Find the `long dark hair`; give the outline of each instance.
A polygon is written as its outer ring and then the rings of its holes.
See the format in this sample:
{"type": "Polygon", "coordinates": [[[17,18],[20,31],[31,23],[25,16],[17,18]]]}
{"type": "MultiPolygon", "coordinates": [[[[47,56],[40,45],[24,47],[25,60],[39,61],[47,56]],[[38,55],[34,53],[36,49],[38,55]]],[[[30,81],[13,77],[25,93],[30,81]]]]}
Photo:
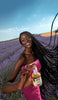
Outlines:
{"type": "Polygon", "coordinates": [[[38,58],[42,66],[41,73],[43,81],[44,79],[48,79],[46,80],[53,84],[57,84],[58,82],[57,76],[58,78],[57,74],[58,76],[57,67],[58,58],[56,50],[58,48],[56,47],[52,50],[51,48],[50,50],[44,46],[42,46],[44,45],[40,43],[39,40],[36,39],[33,35],[34,34],[29,33],[31,32],[25,31],[21,33],[19,38],[20,44],[21,42],[21,35],[24,34],[29,35],[27,36],[31,37],[32,41],[32,49],[34,53],[34,54],[37,58],[37,60],[38,58]]]}

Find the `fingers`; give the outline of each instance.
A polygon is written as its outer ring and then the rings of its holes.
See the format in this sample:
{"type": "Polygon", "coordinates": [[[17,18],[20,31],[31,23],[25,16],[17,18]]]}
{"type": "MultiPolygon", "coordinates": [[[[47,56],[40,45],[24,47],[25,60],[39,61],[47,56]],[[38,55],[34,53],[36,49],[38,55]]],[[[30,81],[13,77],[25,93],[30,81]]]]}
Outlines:
{"type": "Polygon", "coordinates": [[[26,70],[22,71],[21,75],[22,74],[27,74],[28,72],[29,71],[26,70]]]}
{"type": "Polygon", "coordinates": [[[25,69],[28,71],[30,71],[36,68],[32,65],[31,65],[25,69]]]}
{"type": "Polygon", "coordinates": [[[31,64],[33,65],[27,65],[27,68],[31,68],[36,67],[34,65],[36,64],[31,64]]]}
{"type": "Polygon", "coordinates": [[[29,68],[33,67],[33,65],[27,65],[27,68],[29,68]]]}
{"type": "Polygon", "coordinates": [[[21,77],[25,76],[26,74],[26,76],[30,75],[32,70],[35,69],[34,64],[30,65],[27,65],[26,71],[25,69],[21,74],[21,77]]]}
{"type": "Polygon", "coordinates": [[[22,82],[25,82],[27,80],[29,72],[27,72],[26,70],[21,73],[21,77],[20,77],[22,82]]]}
{"type": "Polygon", "coordinates": [[[26,71],[21,72],[21,77],[23,75],[24,76],[28,74],[28,71],[24,70],[26,71]]]}

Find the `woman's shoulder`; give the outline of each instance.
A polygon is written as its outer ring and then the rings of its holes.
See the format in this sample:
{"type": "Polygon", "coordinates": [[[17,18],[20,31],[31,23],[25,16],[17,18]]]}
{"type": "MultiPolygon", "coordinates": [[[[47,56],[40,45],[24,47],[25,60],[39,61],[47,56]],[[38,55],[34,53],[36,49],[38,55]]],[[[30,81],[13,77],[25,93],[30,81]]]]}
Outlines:
{"type": "Polygon", "coordinates": [[[20,62],[24,64],[25,64],[26,59],[24,55],[24,52],[22,52],[18,60],[18,62],[20,62]]]}

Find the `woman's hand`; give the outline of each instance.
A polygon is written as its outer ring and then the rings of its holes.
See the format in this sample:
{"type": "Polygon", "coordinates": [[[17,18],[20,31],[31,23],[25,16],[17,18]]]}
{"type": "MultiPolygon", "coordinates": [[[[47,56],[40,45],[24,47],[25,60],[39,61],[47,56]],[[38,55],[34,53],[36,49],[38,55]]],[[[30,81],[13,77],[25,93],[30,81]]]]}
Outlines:
{"type": "Polygon", "coordinates": [[[20,76],[22,82],[25,82],[27,79],[27,75],[28,77],[29,72],[25,70],[25,72],[24,70],[21,74],[21,78],[20,76]]]}
{"type": "Polygon", "coordinates": [[[33,65],[27,65],[27,66],[26,70],[30,72],[34,69],[35,69],[35,64],[31,64],[33,65]]]}

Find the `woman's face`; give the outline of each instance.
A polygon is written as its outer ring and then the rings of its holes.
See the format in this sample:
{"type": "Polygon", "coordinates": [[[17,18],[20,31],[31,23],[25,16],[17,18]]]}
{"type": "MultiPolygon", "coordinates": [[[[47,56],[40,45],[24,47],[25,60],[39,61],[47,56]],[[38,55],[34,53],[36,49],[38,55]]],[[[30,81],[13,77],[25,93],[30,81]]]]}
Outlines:
{"type": "Polygon", "coordinates": [[[22,34],[21,37],[21,42],[24,47],[29,48],[32,46],[32,41],[31,37],[25,34],[22,34]]]}

